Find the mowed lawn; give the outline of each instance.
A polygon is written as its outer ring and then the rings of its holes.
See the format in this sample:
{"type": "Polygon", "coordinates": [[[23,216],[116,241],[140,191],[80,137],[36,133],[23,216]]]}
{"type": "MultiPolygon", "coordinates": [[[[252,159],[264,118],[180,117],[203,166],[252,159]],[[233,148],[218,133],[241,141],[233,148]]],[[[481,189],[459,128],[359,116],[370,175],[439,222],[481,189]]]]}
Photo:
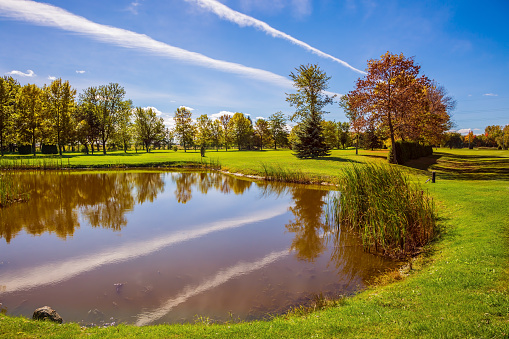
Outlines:
{"type": "MultiPolygon", "coordinates": [[[[509,338],[509,151],[489,150],[457,150],[439,149],[433,156],[412,161],[402,168],[435,198],[442,233],[439,238],[401,270],[386,273],[377,285],[348,298],[311,313],[298,313],[277,317],[270,321],[218,324],[204,322],[188,325],[164,325],[141,327],[122,325],[110,328],[81,328],[75,324],[54,325],[25,319],[0,316],[0,337],[14,338],[47,337],[105,337],[109,338],[142,337],[194,338],[198,337],[285,338],[336,338],[343,337],[404,338],[408,337],[423,338],[509,338]],[[437,171],[437,180],[435,184],[425,182],[430,176],[431,171],[437,171]]],[[[204,162],[220,164],[223,170],[248,174],[260,174],[265,163],[305,173],[319,181],[335,182],[343,167],[352,162],[383,161],[387,151],[360,151],[360,156],[355,156],[355,150],[333,151],[332,157],[315,160],[298,160],[288,150],[243,152],[233,151],[208,151],[204,162]]],[[[73,154],[61,161],[73,167],[85,167],[97,164],[119,168],[123,164],[140,166],[170,164],[182,165],[189,162],[200,162],[200,152],[155,152],[150,154],[126,155],[120,154],[88,156],[73,154]]]]}

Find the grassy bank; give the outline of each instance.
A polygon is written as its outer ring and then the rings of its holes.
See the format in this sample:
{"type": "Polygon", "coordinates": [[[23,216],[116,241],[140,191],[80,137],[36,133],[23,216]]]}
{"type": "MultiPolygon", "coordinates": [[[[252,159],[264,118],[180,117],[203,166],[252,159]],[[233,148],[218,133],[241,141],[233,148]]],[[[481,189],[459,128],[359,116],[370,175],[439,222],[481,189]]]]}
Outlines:
{"type": "MultiPolygon", "coordinates": [[[[361,337],[388,338],[413,337],[504,338],[509,336],[509,266],[508,221],[509,201],[509,152],[482,150],[443,150],[431,157],[411,162],[412,168],[405,168],[415,181],[424,182],[432,170],[438,171],[437,182],[424,184],[435,200],[442,236],[406,268],[386,276],[392,283],[371,288],[326,309],[303,315],[280,316],[271,321],[228,324],[165,325],[138,327],[124,325],[103,329],[98,328],[82,329],[76,324],[55,325],[0,315],[0,337],[18,338],[43,337],[99,337],[114,338],[137,337],[215,337],[219,338],[238,337],[295,337],[361,337]]],[[[349,160],[359,163],[383,159],[383,152],[355,156],[354,151],[334,151],[331,159],[298,160],[287,151],[269,151],[265,152],[218,152],[217,159],[223,169],[248,174],[263,174],[263,164],[298,169],[308,176],[335,182],[341,173],[341,169],[349,160]]],[[[195,161],[200,158],[199,154],[178,152],[166,155],[174,161],[195,161]]],[[[78,167],[84,167],[89,160],[78,155],[68,161],[78,167]]],[[[165,162],[164,153],[155,152],[148,158],[133,158],[165,162]]],[[[103,164],[111,163],[122,155],[111,155],[103,158],[103,164]]],[[[206,156],[212,158],[214,152],[208,152],[206,156]]]]}

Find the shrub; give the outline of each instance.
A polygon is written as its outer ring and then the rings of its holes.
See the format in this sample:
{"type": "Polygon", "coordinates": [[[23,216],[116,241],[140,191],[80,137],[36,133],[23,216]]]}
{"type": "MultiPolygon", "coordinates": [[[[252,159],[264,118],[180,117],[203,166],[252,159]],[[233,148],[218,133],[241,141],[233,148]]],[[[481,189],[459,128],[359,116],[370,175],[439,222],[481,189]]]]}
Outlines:
{"type": "Polygon", "coordinates": [[[18,153],[21,155],[25,155],[32,154],[32,146],[30,145],[22,145],[18,146],[18,153]]]}
{"type": "Polygon", "coordinates": [[[41,148],[41,152],[44,154],[58,154],[58,149],[56,145],[45,145],[43,144],[41,148]]]}
{"type": "MultiPolygon", "coordinates": [[[[418,143],[410,142],[397,141],[395,144],[396,150],[399,156],[399,163],[402,164],[409,160],[416,159],[422,157],[429,156],[433,154],[433,150],[432,146],[424,146],[418,143]]],[[[387,157],[389,163],[394,163],[391,161],[393,156],[392,151],[392,147],[389,147],[389,152],[387,157]]]]}
{"type": "Polygon", "coordinates": [[[340,225],[355,230],[360,234],[364,248],[369,251],[390,256],[401,257],[415,252],[435,236],[437,230],[433,200],[418,186],[410,183],[407,176],[395,166],[370,164],[363,165],[352,165],[345,168],[340,180],[341,193],[332,199],[332,217],[328,217],[338,226],[340,225]]]}

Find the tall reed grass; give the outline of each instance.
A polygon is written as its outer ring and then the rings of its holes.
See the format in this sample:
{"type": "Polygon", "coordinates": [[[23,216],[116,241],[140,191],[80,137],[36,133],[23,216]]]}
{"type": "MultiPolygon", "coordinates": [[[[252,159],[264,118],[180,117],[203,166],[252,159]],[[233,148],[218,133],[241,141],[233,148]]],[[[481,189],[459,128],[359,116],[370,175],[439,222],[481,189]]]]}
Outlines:
{"type": "Polygon", "coordinates": [[[32,158],[24,157],[26,158],[14,158],[8,159],[0,158],[0,170],[37,169],[61,169],[69,166],[69,159],[66,161],[61,158],[54,157],[50,157],[32,158]]]}
{"type": "Polygon", "coordinates": [[[16,201],[23,201],[27,199],[29,195],[22,193],[19,187],[15,182],[12,175],[0,173],[0,208],[8,205],[16,201]]]}
{"type": "Polygon", "coordinates": [[[408,178],[397,166],[373,164],[353,165],[346,166],[340,179],[340,187],[341,193],[331,198],[332,208],[328,214],[329,222],[348,227],[358,232],[366,250],[385,255],[400,257],[414,253],[429,241],[436,236],[437,231],[435,209],[433,201],[418,185],[410,183],[408,178]]]}
{"type": "Polygon", "coordinates": [[[263,176],[265,180],[270,181],[286,182],[297,183],[311,183],[312,179],[304,174],[301,170],[292,170],[285,168],[281,167],[279,164],[275,165],[268,164],[264,163],[260,163],[263,169],[263,176]]]}

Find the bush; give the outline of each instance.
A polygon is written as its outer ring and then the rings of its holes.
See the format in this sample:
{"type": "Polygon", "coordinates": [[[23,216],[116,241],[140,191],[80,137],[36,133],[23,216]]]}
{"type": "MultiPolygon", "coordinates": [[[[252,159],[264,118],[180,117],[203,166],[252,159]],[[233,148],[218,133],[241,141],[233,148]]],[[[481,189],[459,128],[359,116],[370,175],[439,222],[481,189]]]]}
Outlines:
{"type": "MultiPolygon", "coordinates": [[[[402,164],[408,161],[408,160],[417,159],[421,157],[429,156],[433,154],[433,150],[432,146],[423,146],[418,143],[397,141],[395,144],[396,150],[399,156],[399,161],[398,163],[402,164]]],[[[389,163],[394,163],[392,160],[393,155],[392,148],[393,147],[389,147],[389,152],[387,158],[389,163]]]]}
{"type": "Polygon", "coordinates": [[[44,154],[58,154],[58,149],[56,145],[45,145],[43,144],[41,148],[41,152],[44,154]]]}
{"type": "Polygon", "coordinates": [[[437,228],[433,200],[418,186],[410,183],[408,178],[401,170],[394,166],[388,165],[364,164],[366,165],[354,165],[346,167],[340,179],[341,193],[332,199],[332,208],[328,219],[334,222],[337,226],[342,225],[358,232],[362,240],[363,245],[366,250],[391,256],[401,257],[414,253],[436,235],[437,228]]]}
{"type": "Polygon", "coordinates": [[[18,153],[21,155],[25,155],[32,154],[32,146],[30,145],[22,145],[18,146],[18,153]]]}

